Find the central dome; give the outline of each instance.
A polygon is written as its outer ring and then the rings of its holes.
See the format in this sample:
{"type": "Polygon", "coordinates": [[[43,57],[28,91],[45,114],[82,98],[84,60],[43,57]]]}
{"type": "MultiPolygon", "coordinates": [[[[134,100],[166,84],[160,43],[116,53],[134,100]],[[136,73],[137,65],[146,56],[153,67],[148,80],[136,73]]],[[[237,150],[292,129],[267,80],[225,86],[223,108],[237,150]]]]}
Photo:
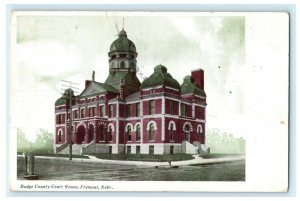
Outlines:
{"type": "Polygon", "coordinates": [[[127,38],[127,34],[125,30],[124,32],[124,29],[122,29],[119,34],[119,38],[114,41],[111,45],[110,48],[110,53],[115,52],[132,52],[136,53],[136,49],[135,45],[132,41],[127,38]]]}

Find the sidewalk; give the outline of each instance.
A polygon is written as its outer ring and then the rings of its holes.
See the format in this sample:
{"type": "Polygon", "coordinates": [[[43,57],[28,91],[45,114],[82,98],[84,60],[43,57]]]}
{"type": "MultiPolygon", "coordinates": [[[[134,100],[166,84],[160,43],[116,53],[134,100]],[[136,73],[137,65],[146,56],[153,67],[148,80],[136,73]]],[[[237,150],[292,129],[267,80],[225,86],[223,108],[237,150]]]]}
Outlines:
{"type": "MultiPolygon", "coordinates": [[[[75,162],[97,163],[113,164],[128,165],[144,166],[163,167],[170,167],[170,166],[169,162],[157,162],[137,161],[129,161],[113,160],[99,159],[94,156],[89,155],[85,155],[89,157],[89,159],[83,158],[73,158],[72,161],[75,162]]],[[[194,159],[190,160],[180,161],[175,161],[171,162],[171,166],[173,167],[177,166],[196,165],[206,164],[221,163],[235,161],[242,160],[246,159],[244,155],[234,156],[223,158],[218,158],[204,159],[201,157],[197,155],[193,155],[194,159]]],[[[36,158],[47,159],[51,160],[55,159],[56,160],[60,160],[69,161],[69,159],[64,157],[54,157],[40,156],[36,156],[36,158]]]]}

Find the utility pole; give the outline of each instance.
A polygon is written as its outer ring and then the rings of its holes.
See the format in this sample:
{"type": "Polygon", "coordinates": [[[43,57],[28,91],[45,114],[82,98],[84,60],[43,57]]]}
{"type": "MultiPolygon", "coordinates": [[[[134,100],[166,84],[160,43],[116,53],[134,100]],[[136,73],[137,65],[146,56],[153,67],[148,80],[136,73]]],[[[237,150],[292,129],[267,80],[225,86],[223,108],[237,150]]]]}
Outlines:
{"type": "Polygon", "coordinates": [[[72,111],[73,97],[75,93],[74,89],[79,89],[76,87],[74,87],[74,85],[78,86],[78,84],[70,81],[62,80],[63,84],[61,85],[68,88],[62,90],[67,90],[70,92],[67,94],[65,94],[69,97],[66,97],[69,102],[69,119],[70,117],[69,124],[68,142],[69,144],[69,160],[72,160],[72,146],[73,142],[72,138],[73,134],[73,129],[72,122],[73,118],[72,111]]]}

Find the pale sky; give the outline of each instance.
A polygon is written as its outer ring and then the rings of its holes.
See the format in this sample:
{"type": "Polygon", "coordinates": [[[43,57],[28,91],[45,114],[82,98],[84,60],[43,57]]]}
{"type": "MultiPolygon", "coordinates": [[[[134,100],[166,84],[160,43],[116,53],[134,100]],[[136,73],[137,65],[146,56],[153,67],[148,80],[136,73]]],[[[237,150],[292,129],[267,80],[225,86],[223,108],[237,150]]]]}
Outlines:
{"type": "Polygon", "coordinates": [[[189,75],[192,69],[203,68],[205,72],[205,89],[207,96],[207,129],[216,128],[234,135],[245,137],[261,127],[273,124],[287,124],[287,100],[288,74],[287,64],[288,52],[287,35],[288,31],[287,27],[282,28],[286,23],[285,19],[273,22],[271,17],[264,18],[223,14],[191,15],[158,15],[129,16],[125,14],[119,16],[109,13],[108,15],[102,14],[91,14],[87,16],[59,14],[59,16],[21,15],[17,17],[15,42],[12,65],[10,73],[10,127],[12,133],[17,128],[21,128],[32,141],[40,127],[54,133],[54,102],[60,97],[61,79],[70,80],[80,84],[80,93],[83,89],[84,81],[91,78],[93,69],[96,73],[96,81],[103,83],[108,75],[108,53],[110,45],[117,37],[118,31],[122,29],[122,17],[126,17],[124,27],[129,39],[135,43],[138,53],[137,62],[144,76],[150,76],[155,66],[161,64],[167,67],[170,74],[181,84],[184,76],[189,75]],[[275,26],[265,27],[267,23],[274,23],[275,26]],[[264,50],[272,50],[271,53],[264,50]]]}

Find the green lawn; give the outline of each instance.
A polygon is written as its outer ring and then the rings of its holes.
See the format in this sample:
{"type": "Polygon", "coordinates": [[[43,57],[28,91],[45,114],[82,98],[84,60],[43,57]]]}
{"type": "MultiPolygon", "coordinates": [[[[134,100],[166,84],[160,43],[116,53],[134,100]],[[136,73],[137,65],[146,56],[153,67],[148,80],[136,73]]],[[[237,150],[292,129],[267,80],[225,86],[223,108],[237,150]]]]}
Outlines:
{"type": "Polygon", "coordinates": [[[95,156],[100,159],[114,160],[118,160],[137,161],[144,161],[159,162],[176,161],[189,160],[193,159],[193,156],[188,154],[184,154],[168,155],[157,155],[139,154],[96,154],[95,156]]]}

